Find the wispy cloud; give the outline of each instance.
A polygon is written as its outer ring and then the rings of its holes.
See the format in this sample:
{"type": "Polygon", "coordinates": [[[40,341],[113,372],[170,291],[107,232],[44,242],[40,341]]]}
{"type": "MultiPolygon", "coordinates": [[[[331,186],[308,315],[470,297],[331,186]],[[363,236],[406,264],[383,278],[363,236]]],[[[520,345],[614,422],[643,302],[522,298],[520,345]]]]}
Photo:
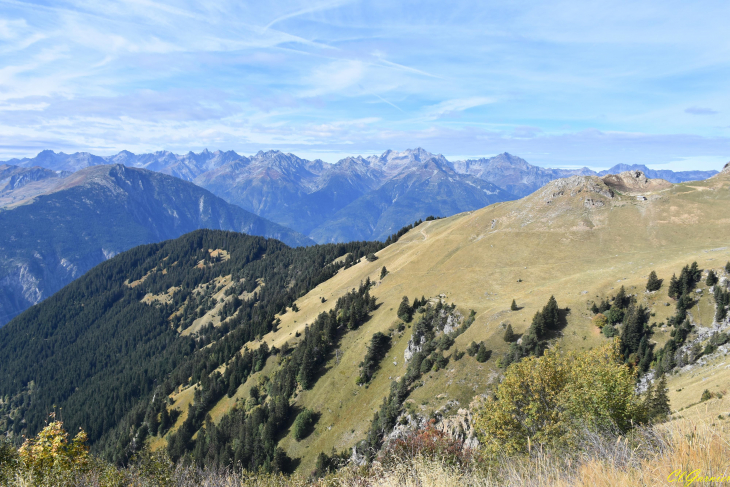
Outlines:
{"type": "Polygon", "coordinates": [[[495,103],[496,99],[488,97],[471,97],[469,98],[455,99],[443,101],[435,105],[426,108],[426,111],[429,116],[434,118],[438,118],[467,110],[473,108],[495,103]]]}
{"type": "Polygon", "coordinates": [[[685,113],[696,115],[715,115],[719,113],[718,111],[709,108],[693,106],[686,109],[685,108],[685,113]]]}
{"type": "Polygon", "coordinates": [[[539,164],[586,164],[607,166],[630,159],[656,163],[730,156],[730,94],[725,86],[730,69],[725,21],[730,15],[730,4],[719,0],[701,0],[667,9],[660,0],[631,5],[615,0],[582,3],[565,0],[549,5],[529,0],[510,5],[462,0],[431,2],[418,8],[388,0],[284,0],[280,2],[163,0],[30,2],[1,0],[0,11],[0,159],[33,154],[39,147],[98,151],[217,148],[250,151],[267,148],[328,154],[363,153],[421,145],[435,152],[486,154],[508,150],[539,164]]]}

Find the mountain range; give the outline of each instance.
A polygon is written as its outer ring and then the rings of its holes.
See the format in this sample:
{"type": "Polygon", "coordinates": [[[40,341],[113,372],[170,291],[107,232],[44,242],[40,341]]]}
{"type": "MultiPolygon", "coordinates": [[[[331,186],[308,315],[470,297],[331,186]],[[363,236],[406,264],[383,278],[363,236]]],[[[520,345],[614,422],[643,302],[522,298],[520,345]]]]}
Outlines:
{"type": "Polygon", "coordinates": [[[619,165],[600,173],[587,169],[552,169],[535,166],[507,152],[490,158],[450,162],[443,156],[418,148],[400,152],[389,150],[379,156],[349,157],[332,164],[317,160],[312,161],[278,151],[259,152],[251,156],[243,156],[231,151],[207,151],[178,155],[165,151],[136,155],[127,151],[103,157],[87,153],[64,154],[46,150],[31,158],[9,160],[5,164],[28,168],[37,166],[55,171],[76,171],[85,167],[110,163],[152,170],[192,182],[233,204],[306,235],[321,243],[385,238],[408,223],[430,216],[449,216],[460,212],[474,210],[495,202],[512,200],[530,194],[552,180],[574,175],[597,176],[631,170],[641,170],[648,176],[661,178],[674,183],[708,178],[718,171],[655,171],[640,165],[619,165]]]}
{"type": "Polygon", "coordinates": [[[41,301],[104,260],[135,246],[174,238],[199,228],[231,230],[278,239],[291,246],[312,245],[313,241],[304,236],[222,200],[206,190],[186,181],[156,172],[115,164],[87,167],[72,173],[58,172],[38,167],[26,168],[0,165],[0,226],[2,233],[0,240],[0,326],[30,306],[41,301]]]}

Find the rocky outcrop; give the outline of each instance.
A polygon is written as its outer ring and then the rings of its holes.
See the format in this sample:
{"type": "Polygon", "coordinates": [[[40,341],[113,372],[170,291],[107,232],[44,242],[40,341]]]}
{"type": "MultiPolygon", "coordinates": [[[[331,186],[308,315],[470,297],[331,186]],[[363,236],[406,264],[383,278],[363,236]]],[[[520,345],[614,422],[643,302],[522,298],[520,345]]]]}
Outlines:
{"type": "Polygon", "coordinates": [[[561,197],[567,196],[574,197],[578,195],[585,195],[587,199],[593,200],[592,194],[603,196],[607,198],[614,198],[614,193],[600,178],[592,176],[574,176],[567,178],[559,179],[548,184],[539,192],[539,198],[548,204],[561,197]]]}
{"type": "Polygon", "coordinates": [[[656,191],[672,187],[672,183],[662,179],[650,179],[641,171],[636,170],[634,171],[628,171],[617,174],[610,174],[603,177],[602,179],[606,185],[618,191],[625,193],[642,193],[656,191]]]}

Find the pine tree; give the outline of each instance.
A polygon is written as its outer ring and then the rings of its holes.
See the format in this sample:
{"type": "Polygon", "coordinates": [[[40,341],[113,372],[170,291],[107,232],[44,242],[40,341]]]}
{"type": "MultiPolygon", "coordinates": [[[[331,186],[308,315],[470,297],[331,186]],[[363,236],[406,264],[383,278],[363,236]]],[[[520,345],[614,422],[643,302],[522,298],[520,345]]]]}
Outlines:
{"type": "Polygon", "coordinates": [[[544,317],[542,313],[538,311],[534,316],[530,330],[534,336],[538,339],[542,339],[545,335],[547,330],[544,317]]]}
{"type": "Polygon", "coordinates": [[[482,363],[486,362],[489,358],[491,354],[486,348],[485,343],[481,342],[478,349],[476,356],[476,360],[481,363],[482,363]]]}
{"type": "Polygon", "coordinates": [[[553,295],[551,296],[543,310],[542,314],[544,319],[545,327],[549,330],[554,330],[558,328],[559,320],[559,310],[557,302],[553,295]]]}
{"type": "Polygon", "coordinates": [[[163,405],[161,412],[160,423],[158,429],[160,436],[163,436],[168,429],[172,426],[170,416],[166,406],[163,405]]]}
{"type": "Polygon", "coordinates": [[[662,373],[657,383],[650,404],[650,418],[661,421],[667,418],[667,416],[672,412],[669,404],[668,391],[666,381],[666,376],[662,373]]]}
{"type": "Polygon", "coordinates": [[[696,261],[691,264],[690,270],[689,268],[690,277],[692,281],[693,284],[699,282],[701,279],[702,270],[700,269],[699,268],[697,263],[696,261]]]}
{"type": "Polygon", "coordinates": [[[310,351],[309,347],[307,347],[304,353],[302,358],[302,362],[297,376],[297,382],[301,385],[304,390],[309,389],[313,385],[314,373],[314,368],[313,357],[310,351]]]}
{"type": "Polygon", "coordinates": [[[410,306],[408,297],[404,295],[397,311],[397,314],[399,318],[407,323],[411,321],[413,312],[413,308],[410,306]]]}
{"type": "Polygon", "coordinates": [[[513,299],[512,303],[511,304],[511,310],[513,311],[517,311],[519,309],[517,305],[515,300],[513,299]]]}
{"type": "Polygon", "coordinates": [[[507,324],[507,326],[503,337],[505,342],[510,343],[514,341],[515,341],[516,337],[511,326],[511,324],[507,324]]]}
{"type": "Polygon", "coordinates": [[[388,273],[388,272],[385,266],[383,266],[381,272],[380,277],[381,281],[388,273]]]}
{"type": "Polygon", "coordinates": [[[680,284],[675,274],[671,277],[668,290],[668,294],[670,298],[674,299],[678,298],[681,292],[680,284]]]}
{"type": "Polygon", "coordinates": [[[594,302],[591,308],[591,312],[592,311],[594,315],[599,313],[600,311],[598,307],[595,302],[594,302]]]}
{"type": "Polygon", "coordinates": [[[656,272],[652,270],[649,276],[646,287],[646,291],[653,292],[659,290],[661,287],[662,282],[657,276],[656,272]]]}
{"type": "Polygon", "coordinates": [[[729,260],[726,264],[725,269],[726,273],[729,273],[730,275],[730,262],[729,260]]]}
{"type": "Polygon", "coordinates": [[[630,301],[630,297],[626,297],[625,287],[621,285],[621,287],[615,298],[614,302],[614,306],[621,309],[625,308],[629,305],[630,301]]]}
{"type": "Polygon", "coordinates": [[[718,283],[718,279],[716,275],[712,269],[708,273],[706,280],[706,285],[711,287],[718,283]]]}

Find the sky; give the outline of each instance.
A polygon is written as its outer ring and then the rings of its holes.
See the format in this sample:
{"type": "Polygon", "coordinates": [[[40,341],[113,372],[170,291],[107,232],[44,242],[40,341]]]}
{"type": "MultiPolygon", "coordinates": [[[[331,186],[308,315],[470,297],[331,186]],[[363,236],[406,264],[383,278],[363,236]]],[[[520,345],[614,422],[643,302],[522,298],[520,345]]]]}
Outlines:
{"type": "Polygon", "coordinates": [[[730,158],[730,41],[730,1],[462,1],[259,1],[201,2],[141,0],[0,1],[0,160],[33,156],[43,149],[67,152],[86,151],[105,156],[119,152],[234,150],[244,155],[271,148],[333,163],[345,156],[421,147],[452,159],[474,158],[509,152],[539,166],[606,168],[621,162],[665,169],[720,169],[730,158]]]}

